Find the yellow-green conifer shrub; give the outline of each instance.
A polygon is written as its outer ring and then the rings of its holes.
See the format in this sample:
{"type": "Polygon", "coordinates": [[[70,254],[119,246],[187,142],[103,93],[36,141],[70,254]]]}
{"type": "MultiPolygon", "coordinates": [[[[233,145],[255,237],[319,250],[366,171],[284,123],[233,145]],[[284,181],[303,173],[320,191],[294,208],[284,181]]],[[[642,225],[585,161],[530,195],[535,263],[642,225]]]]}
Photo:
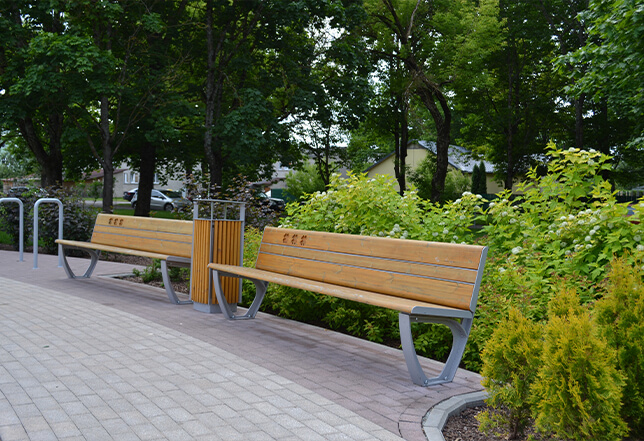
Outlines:
{"type": "Polygon", "coordinates": [[[595,316],[601,334],[607,341],[609,345],[617,350],[618,368],[626,377],[625,393],[623,398],[622,415],[628,423],[631,435],[635,437],[644,437],[644,286],[642,282],[641,261],[631,265],[624,258],[616,259],[612,262],[606,296],[596,303],[595,316]]]}
{"type": "Polygon", "coordinates": [[[487,343],[482,355],[483,366],[481,373],[484,378],[483,383],[490,396],[487,401],[490,410],[479,414],[480,429],[484,432],[507,436],[511,439],[516,439],[522,435],[531,418],[531,412],[529,396],[530,387],[535,379],[540,362],[540,356],[542,348],[542,326],[527,319],[517,309],[511,309],[507,320],[501,323],[487,343]]]}
{"type": "MultiPolygon", "coordinates": [[[[587,312],[580,312],[574,308],[559,309],[560,316],[551,308],[551,315],[545,329],[545,339],[538,376],[531,389],[535,424],[540,431],[551,433],[562,439],[581,440],[620,440],[627,432],[627,427],[620,415],[622,392],[624,381],[615,366],[615,353],[597,334],[587,312]]],[[[556,303],[557,308],[570,303],[565,299],[556,303]]]]}

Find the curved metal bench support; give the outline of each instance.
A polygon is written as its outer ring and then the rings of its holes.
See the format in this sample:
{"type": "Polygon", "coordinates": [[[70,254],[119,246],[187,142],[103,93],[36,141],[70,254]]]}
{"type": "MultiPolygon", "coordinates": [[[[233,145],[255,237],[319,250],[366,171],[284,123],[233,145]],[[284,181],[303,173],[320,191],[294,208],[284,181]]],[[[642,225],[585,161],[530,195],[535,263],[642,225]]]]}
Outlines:
{"type": "Polygon", "coordinates": [[[220,305],[221,312],[227,319],[234,320],[240,320],[251,319],[255,317],[264,298],[268,287],[268,282],[260,280],[247,278],[255,284],[256,290],[256,295],[250,307],[244,315],[235,315],[232,311],[226,299],[222,289],[220,277],[225,276],[234,277],[244,279],[244,278],[231,274],[223,273],[211,269],[213,284],[218,304],[220,305]]]}
{"type": "Polygon", "coordinates": [[[183,301],[179,299],[173,287],[169,276],[168,267],[171,262],[172,266],[189,267],[190,265],[190,260],[188,259],[172,258],[170,257],[166,260],[161,260],[161,269],[162,277],[165,289],[169,299],[173,303],[178,305],[187,304],[191,304],[194,302],[191,300],[183,301]]]}
{"type": "Polygon", "coordinates": [[[71,279],[77,279],[90,278],[96,266],[100,256],[100,251],[89,249],[82,248],[68,247],[62,246],[62,250],[61,252],[62,256],[63,266],[67,275],[71,279]],[[90,255],[91,261],[85,273],[81,276],[76,276],[69,265],[67,258],[64,252],[65,248],[76,249],[81,250],[86,252],[90,255]]]}
{"type": "Polygon", "coordinates": [[[455,375],[467,342],[472,324],[473,319],[462,319],[462,322],[452,319],[440,317],[410,316],[409,314],[399,313],[399,327],[403,352],[405,359],[412,381],[416,384],[422,386],[428,386],[451,382],[455,375]],[[415,348],[411,331],[411,321],[418,322],[442,324],[448,326],[452,332],[453,342],[451,351],[442,371],[437,377],[427,378],[422,369],[415,348]]]}

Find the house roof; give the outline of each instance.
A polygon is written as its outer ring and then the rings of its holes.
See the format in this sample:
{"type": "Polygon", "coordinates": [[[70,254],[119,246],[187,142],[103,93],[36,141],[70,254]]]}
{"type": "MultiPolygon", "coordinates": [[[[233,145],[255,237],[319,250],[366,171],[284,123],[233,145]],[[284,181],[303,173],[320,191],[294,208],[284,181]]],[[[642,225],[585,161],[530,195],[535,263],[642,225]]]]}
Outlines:
{"type": "MultiPolygon", "coordinates": [[[[462,172],[472,173],[475,165],[479,164],[481,161],[473,160],[471,151],[463,147],[452,145],[450,145],[448,149],[448,163],[462,172]]],[[[435,154],[436,154],[436,143],[432,141],[417,141],[417,144],[435,154]]],[[[483,160],[483,165],[484,163],[486,173],[494,173],[494,165],[487,161],[483,160]]]]}
{"type": "MultiPolygon", "coordinates": [[[[87,175],[83,176],[85,180],[92,180],[99,179],[104,177],[104,171],[105,170],[101,169],[100,170],[96,170],[87,175]]],[[[115,175],[121,173],[129,169],[125,168],[117,168],[119,169],[114,169],[113,174],[115,175]]]]}
{"type": "MultiPolygon", "coordinates": [[[[462,172],[468,173],[472,173],[475,165],[479,164],[481,161],[473,160],[471,151],[463,147],[452,145],[450,145],[448,149],[448,164],[462,172]]],[[[436,154],[436,143],[432,141],[410,141],[408,144],[408,148],[422,148],[436,154]]],[[[483,160],[486,173],[493,173],[494,169],[494,165],[490,162],[483,160]]],[[[395,154],[392,152],[379,161],[375,164],[369,167],[366,171],[367,172],[379,164],[385,161],[395,154]]]]}

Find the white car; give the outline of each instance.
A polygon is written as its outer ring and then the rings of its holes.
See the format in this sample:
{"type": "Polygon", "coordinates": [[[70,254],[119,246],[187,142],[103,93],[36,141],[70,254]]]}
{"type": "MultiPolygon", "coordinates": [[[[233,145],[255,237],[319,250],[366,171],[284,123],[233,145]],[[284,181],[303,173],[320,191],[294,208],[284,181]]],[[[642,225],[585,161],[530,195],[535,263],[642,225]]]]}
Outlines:
{"type": "MultiPolygon", "coordinates": [[[[190,201],[184,198],[180,192],[169,189],[159,190],[155,190],[153,189],[151,194],[150,209],[153,210],[159,210],[170,211],[190,205],[190,201]]],[[[132,207],[135,208],[137,203],[138,196],[138,192],[134,194],[131,203],[132,207]]]]}

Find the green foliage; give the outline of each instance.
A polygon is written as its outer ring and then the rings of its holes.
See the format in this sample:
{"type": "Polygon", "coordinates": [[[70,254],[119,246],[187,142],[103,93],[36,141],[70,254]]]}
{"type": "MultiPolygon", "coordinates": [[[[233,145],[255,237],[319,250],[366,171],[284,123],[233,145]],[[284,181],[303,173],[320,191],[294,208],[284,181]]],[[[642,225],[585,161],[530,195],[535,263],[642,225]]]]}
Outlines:
{"type": "MultiPolygon", "coordinates": [[[[158,259],[153,259],[151,264],[147,266],[144,270],[133,269],[133,274],[141,278],[144,283],[161,282],[163,278],[161,271],[161,261],[158,259]]],[[[168,266],[168,275],[171,281],[177,282],[189,280],[190,276],[189,272],[190,272],[189,268],[185,268],[174,266],[168,266]]]]}
{"type": "Polygon", "coordinates": [[[475,164],[472,174],[471,181],[471,192],[474,194],[487,194],[487,177],[486,172],[485,165],[483,161],[481,161],[480,164],[475,164]]]}
{"type": "Polygon", "coordinates": [[[415,169],[409,170],[408,175],[409,181],[416,187],[419,197],[426,200],[431,200],[431,182],[436,170],[436,165],[435,158],[431,155],[427,155],[418,165],[415,169]]]}
{"type": "MultiPolygon", "coordinates": [[[[61,201],[63,205],[63,238],[71,240],[86,241],[90,239],[97,212],[93,207],[86,206],[83,200],[77,193],[68,190],[51,188],[46,190],[47,198],[55,198],[61,201]]],[[[51,203],[40,203],[39,208],[39,242],[45,253],[54,253],[58,250],[55,241],[58,237],[59,225],[59,208],[57,204],[51,203]]],[[[2,216],[0,220],[0,229],[10,235],[12,244],[17,248],[19,241],[19,207],[17,203],[4,204],[0,209],[2,216]]],[[[44,196],[42,190],[33,190],[19,196],[23,203],[24,209],[24,236],[26,243],[33,233],[33,208],[36,201],[44,196]]]]}
{"type": "Polygon", "coordinates": [[[162,275],[160,270],[161,266],[159,259],[153,259],[151,264],[149,265],[143,270],[133,269],[133,274],[138,277],[141,277],[144,283],[148,283],[162,280],[162,275]]]}
{"type": "Polygon", "coordinates": [[[627,428],[620,416],[623,381],[622,377],[615,367],[615,352],[597,335],[588,313],[551,317],[546,326],[544,349],[538,376],[532,388],[535,424],[541,431],[554,432],[559,438],[579,440],[599,439],[604,440],[618,440],[627,434],[627,428]]]}
{"type": "MultiPolygon", "coordinates": [[[[47,190],[48,197],[57,199],[61,201],[63,206],[63,237],[69,240],[86,241],[90,240],[98,210],[93,207],[87,206],[81,196],[73,190],[68,190],[57,188],[47,190]]],[[[47,203],[39,205],[39,216],[40,224],[39,228],[40,244],[43,246],[46,253],[55,253],[57,249],[57,245],[54,240],[58,238],[59,212],[59,208],[57,204],[47,203]]]]}
{"type": "Polygon", "coordinates": [[[530,389],[536,378],[540,362],[543,343],[542,338],[542,326],[526,318],[516,309],[511,309],[508,318],[499,324],[482,354],[483,367],[481,373],[484,378],[482,383],[490,395],[486,402],[490,409],[477,417],[481,424],[481,430],[487,433],[508,434],[510,439],[516,439],[523,436],[524,431],[531,421],[530,389]]]}
{"type": "MultiPolygon", "coordinates": [[[[512,197],[508,192],[501,193],[484,211],[484,198],[467,192],[451,203],[432,204],[422,200],[414,190],[399,197],[392,178],[379,176],[371,180],[362,175],[351,175],[346,179],[334,177],[327,191],[314,194],[305,204],[288,206],[288,215],[282,222],[282,226],[315,230],[458,243],[479,243],[490,247],[473,328],[463,359],[464,366],[477,372],[482,368],[480,354],[498,324],[513,306],[518,307],[528,319],[544,322],[548,316],[548,304],[559,290],[573,289],[582,304],[590,304],[607,290],[602,283],[608,272],[608,265],[613,256],[630,252],[629,263],[644,254],[644,227],[640,221],[644,208],[644,202],[633,205],[634,215],[626,217],[626,205],[617,203],[608,183],[602,179],[600,172],[608,167],[608,157],[595,152],[572,149],[561,151],[551,146],[547,174],[540,176],[534,169],[521,187],[523,193],[512,197]],[[484,224],[482,232],[469,227],[477,223],[484,224]]],[[[429,328],[420,328],[415,333],[418,352],[435,358],[443,357],[450,339],[430,334],[429,328]]]]}
{"type": "MultiPolygon", "coordinates": [[[[436,170],[435,156],[431,155],[427,155],[415,169],[409,171],[409,180],[416,187],[419,197],[427,200],[431,199],[432,180],[436,170]]],[[[457,169],[449,169],[446,176],[444,189],[442,196],[442,201],[454,200],[460,197],[462,194],[470,189],[471,185],[470,179],[457,169]]]]}
{"type": "Polygon", "coordinates": [[[285,180],[288,193],[298,200],[302,199],[311,194],[324,191],[326,187],[322,178],[319,174],[314,164],[304,164],[301,169],[288,173],[285,180]]]}
{"type": "Polygon", "coordinates": [[[619,370],[626,376],[623,399],[622,415],[627,422],[632,434],[644,434],[644,285],[642,281],[642,273],[643,269],[641,261],[631,264],[627,263],[625,258],[613,260],[606,295],[596,303],[594,311],[600,334],[612,348],[617,349],[617,362],[619,370]]]}
{"type": "Polygon", "coordinates": [[[562,56],[558,62],[559,67],[576,80],[571,88],[574,93],[586,93],[598,100],[603,98],[618,109],[622,116],[633,116],[637,122],[639,132],[632,139],[641,146],[644,136],[642,118],[644,111],[644,91],[641,86],[644,82],[644,73],[642,69],[632,67],[644,65],[644,20],[644,12],[641,1],[633,0],[591,0],[586,11],[582,13],[580,18],[587,27],[589,37],[585,45],[575,52],[562,56]]]}
{"type": "Polygon", "coordinates": [[[422,211],[420,201],[415,192],[410,192],[401,197],[397,192],[393,178],[382,174],[370,180],[364,175],[349,174],[347,180],[333,175],[327,191],[315,193],[307,202],[301,205],[290,204],[287,208],[288,217],[281,222],[284,227],[362,235],[397,237],[417,239],[423,235],[422,224],[422,211]]]}

